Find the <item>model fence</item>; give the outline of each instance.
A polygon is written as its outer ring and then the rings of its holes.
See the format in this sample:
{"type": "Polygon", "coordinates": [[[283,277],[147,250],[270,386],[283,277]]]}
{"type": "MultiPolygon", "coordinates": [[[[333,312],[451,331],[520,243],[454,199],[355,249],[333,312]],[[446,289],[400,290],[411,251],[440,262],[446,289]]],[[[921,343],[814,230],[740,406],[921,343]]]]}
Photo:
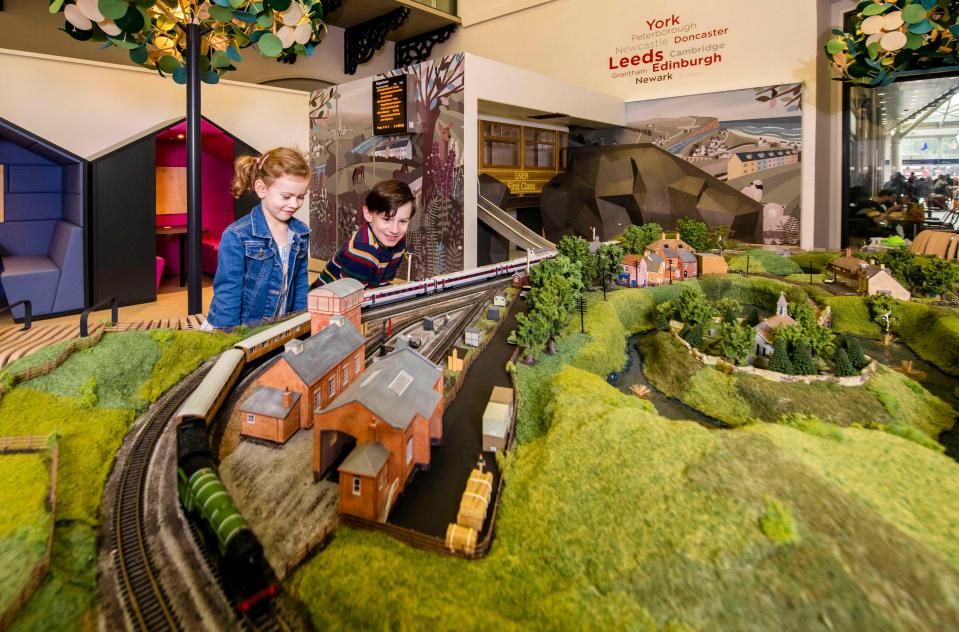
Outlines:
{"type": "Polygon", "coordinates": [[[7,453],[40,452],[50,449],[51,454],[50,477],[50,485],[48,493],[48,504],[50,508],[49,526],[46,549],[44,555],[35,565],[26,581],[17,595],[0,615],[0,632],[8,629],[24,605],[29,600],[40,585],[49,569],[56,519],[56,495],[59,457],[59,446],[57,436],[45,436],[0,437],[0,454],[7,453]]]}
{"type": "Polygon", "coordinates": [[[0,397],[19,382],[28,380],[51,372],[63,364],[75,351],[84,350],[92,347],[100,341],[104,332],[104,328],[100,328],[92,335],[87,337],[74,339],[54,358],[46,362],[28,367],[18,371],[8,372],[12,379],[6,384],[0,383],[0,397]]]}

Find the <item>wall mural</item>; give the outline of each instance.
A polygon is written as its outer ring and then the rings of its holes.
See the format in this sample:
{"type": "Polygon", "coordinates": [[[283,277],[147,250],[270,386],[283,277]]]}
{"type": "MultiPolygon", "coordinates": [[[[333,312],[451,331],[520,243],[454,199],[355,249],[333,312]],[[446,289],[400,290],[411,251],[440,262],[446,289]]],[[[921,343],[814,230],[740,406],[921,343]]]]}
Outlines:
{"type": "Polygon", "coordinates": [[[368,191],[379,181],[394,178],[409,184],[417,198],[417,212],[407,237],[408,248],[412,255],[412,279],[418,279],[463,269],[463,116],[464,54],[457,54],[311,93],[310,99],[312,178],[310,193],[311,256],[323,259],[331,257],[340,243],[359,227],[362,221],[361,209],[368,191]],[[410,75],[412,134],[373,137],[371,95],[373,79],[403,74],[410,75]]]}
{"type": "Polygon", "coordinates": [[[763,206],[762,237],[766,244],[799,244],[801,208],[802,83],[795,83],[757,88],[628,103],[626,109],[626,128],[581,131],[570,140],[586,145],[651,143],[686,161],[702,174],[715,177],[763,206]]]}

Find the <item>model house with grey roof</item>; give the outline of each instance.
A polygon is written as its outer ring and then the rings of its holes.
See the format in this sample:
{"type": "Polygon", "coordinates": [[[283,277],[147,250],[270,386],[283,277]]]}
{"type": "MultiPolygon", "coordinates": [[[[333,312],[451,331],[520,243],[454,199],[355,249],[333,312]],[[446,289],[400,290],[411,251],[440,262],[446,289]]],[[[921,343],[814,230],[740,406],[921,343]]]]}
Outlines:
{"type": "Polygon", "coordinates": [[[314,410],[326,406],[356,381],[365,368],[365,338],[351,321],[341,316],[333,316],[326,327],[305,340],[292,340],[287,343],[284,352],[264,373],[258,380],[259,385],[282,389],[287,388],[300,395],[299,411],[300,427],[310,428],[314,410]]]}
{"type": "Polygon", "coordinates": [[[430,446],[442,441],[443,391],[443,369],[409,347],[396,350],[376,363],[328,405],[313,411],[314,431],[313,469],[315,478],[324,478],[349,446],[355,445],[343,464],[349,463],[349,472],[340,465],[341,511],[355,515],[385,517],[397,494],[401,493],[416,470],[428,468],[430,463],[430,446]],[[367,446],[379,443],[389,454],[380,471],[372,471],[378,460],[372,459],[373,449],[367,446]],[[376,479],[374,485],[367,479],[376,479]],[[367,489],[371,495],[363,496],[367,489]]]}
{"type": "Polygon", "coordinates": [[[666,282],[679,281],[689,278],[694,278],[698,276],[698,263],[694,249],[687,243],[678,237],[667,238],[665,233],[662,233],[661,238],[647,245],[645,255],[656,255],[666,263],[666,282]]]}
{"type": "Polygon", "coordinates": [[[281,444],[286,442],[299,428],[299,406],[300,394],[287,389],[281,389],[265,386],[257,386],[251,395],[240,404],[241,425],[240,436],[281,444]]]}

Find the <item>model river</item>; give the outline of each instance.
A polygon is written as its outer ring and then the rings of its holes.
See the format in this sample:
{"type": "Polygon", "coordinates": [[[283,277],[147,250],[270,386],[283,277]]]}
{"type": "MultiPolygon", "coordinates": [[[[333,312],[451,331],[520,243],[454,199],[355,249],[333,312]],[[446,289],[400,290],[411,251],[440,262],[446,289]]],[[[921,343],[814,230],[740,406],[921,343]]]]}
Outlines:
{"type": "MultiPolygon", "coordinates": [[[[863,338],[858,338],[864,353],[891,368],[900,369],[904,361],[911,361],[913,373],[912,377],[930,392],[945,401],[955,409],[959,411],[959,400],[956,396],[959,379],[944,373],[933,365],[922,360],[905,345],[896,342],[885,347],[880,341],[863,338]]],[[[627,343],[628,359],[625,369],[613,383],[621,391],[630,395],[633,385],[640,385],[649,389],[649,399],[661,416],[676,420],[690,420],[710,428],[723,428],[725,424],[700,412],[676,398],[667,396],[649,382],[643,372],[643,359],[638,350],[638,343],[642,338],[654,334],[648,333],[631,336],[627,343]]],[[[945,446],[947,455],[959,461],[959,422],[949,430],[940,434],[939,441],[945,446]]]]}

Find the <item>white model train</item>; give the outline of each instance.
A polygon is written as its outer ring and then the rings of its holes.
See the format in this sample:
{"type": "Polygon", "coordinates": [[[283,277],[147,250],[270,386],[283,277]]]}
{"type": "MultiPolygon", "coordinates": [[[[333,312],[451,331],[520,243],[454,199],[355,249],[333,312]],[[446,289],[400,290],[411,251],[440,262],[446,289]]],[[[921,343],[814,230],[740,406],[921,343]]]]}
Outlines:
{"type": "Polygon", "coordinates": [[[509,276],[527,269],[527,266],[555,256],[556,252],[552,250],[528,251],[527,257],[470,269],[397,285],[390,285],[366,291],[361,306],[368,307],[382,305],[423,295],[427,295],[473,284],[503,276],[509,276]]]}

